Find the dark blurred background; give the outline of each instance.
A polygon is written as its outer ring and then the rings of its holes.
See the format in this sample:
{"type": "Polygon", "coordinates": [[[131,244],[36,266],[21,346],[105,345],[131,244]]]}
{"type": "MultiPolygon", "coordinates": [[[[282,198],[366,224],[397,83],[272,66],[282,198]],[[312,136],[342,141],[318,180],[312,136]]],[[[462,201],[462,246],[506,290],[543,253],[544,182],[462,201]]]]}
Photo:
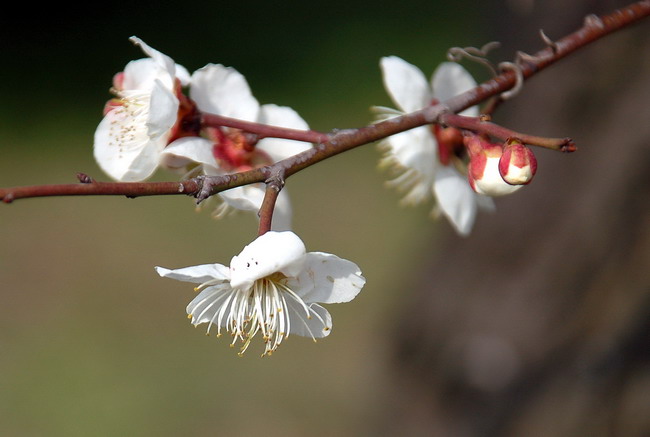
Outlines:
{"type": "MultiPolygon", "coordinates": [[[[336,157],[292,177],[287,186],[295,208],[294,227],[309,249],[334,253],[359,263],[369,283],[359,297],[349,304],[328,306],[334,318],[333,334],[321,342],[291,336],[271,358],[259,359],[254,349],[239,359],[226,341],[203,336],[203,328],[191,329],[183,309],[193,295],[191,286],[157,277],[152,266],[176,267],[228,260],[256,235],[256,220],[244,214],[214,222],[207,211],[195,214],[191,198],[63,198],[21,200],[0,210],[0,434],[28,436],[211,434],[237,437],[261,433],[271,436],[408,435],[464,436],[575,435],[640,436],[649,435],[650,397],[648,305],[650,251],[648,83],[649,23],[643,23],[588,48],[531,80],[522,94],[499,110],[496,121],[532,134],[575,137],[580,152],[569,156],[539,150],[540,167],[535,183],[511,197],[497,200],[497,214],[481,216],[470,239],[456,238],[447,224],[428,219],[430,205],[409,210],[397,207],[399,196],[381,186],[388,176],[377,171],[378,152],[373,144],[336,157]]],[[[531,53],[541,48],[538,29],[557,39],[579,26],[585,13],[607,13],[625,1],[408,1],[386,6],[375,2],[195,2],[183,5],[144,1],[121,5],[17,5],[18,11],[2,17],[1,35],[0,186],[74,182],[78,170],[105,180],[92,157],[92,138],[114,74],[142,53],[127,40],[134,34],[192,71],[210,62],[233,66],[245,75],[260,102],[293,106],[315,130],[356,127],[370,122],[370,105],[391,105],[382,85],[378,64],[380,56],[398,55],[430,74],[451,46],[478,46],[495,39],[504,45],[493,54],[496,60],[510,60],[517,49],[531,53]]],[[[487,77],[481,68],[465,64],[480,79],[487,77]]],[[[154,179],[167,180],[176,176],[160,173],[154,179]]]]}

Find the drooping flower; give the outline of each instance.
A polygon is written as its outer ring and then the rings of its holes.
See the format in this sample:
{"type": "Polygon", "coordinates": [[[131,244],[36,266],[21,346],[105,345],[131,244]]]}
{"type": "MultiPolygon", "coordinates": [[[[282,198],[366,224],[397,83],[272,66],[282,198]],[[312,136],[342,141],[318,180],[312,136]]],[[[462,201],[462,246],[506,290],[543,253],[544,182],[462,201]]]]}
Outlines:
{"type": "Polygon", "coordinates": [[[114,77],[112,91],[117,96],[106,104],[104,117],[97,128],[94,137],[94,156],[101,169],[114,179],[120,181],[140,181],[149,177],[156,169],[159,163],[160,153],[169,142],[178,119],[180,87],[188,84],[190,76],[185,68],[174,63],[172,59],[149,46],[137,37],[130,37],[131,41],[142,49],[149,57],[129,62],[123,71],[114,77]]]}
{"type": "MultiPolygon", "coordinates": [[[[212,127],[204,130],[203,136],[188,136],[175,141],[166,148],[162,154],[164,163],[169,167],[185,169],[192,165],[206,175],[219,175],[237,172],[271,164],[299,153],[312,147],[311,143],[277,138],[264,138],[260,140],[237,129],[225,127],[212,127]]],[[[281,127],[304,130],[310,129],[307,124],[292,108],[270,104],[260,105],[252,94],[249,86],[243,75],[233,68],[217,64],[210,64],[192,73],[189,98],[196,103],[200,111],[237,119],[281,127]]],[[[221,216],[231,208],[240,210],[259,211],[264,195],[264,184],[253,184],[228,190],[217,194],[225,201],[217,211],[216,215],[221,216]]],[[[276,204],[272,226],[273,230],[291,230],[291,205],[285,189],[281,191],[276,204]]]]}
{"type": "MultiPolygon", "coordinates": [[[[479,195],[472,190],[465,175],[460,172],[453,164],[454,147],[452,138],[456,137],[453,132],[435,125],[418,127],[386,138],[381,144],[384,154],[379,166],[393,168],[400,174],[387,184],[405,193],[402,204],[420,204],[433,197],[436,202],[436,206],[433,211],[434,215],[444,214],[459,234],[468,235],[474,223],[478,208],[489,210],[495,209],[491,198],[479,195]]],[[[458,64],[449,62],[442,63],[435,71],[429,84],[420,69],[398,57],[392,56],[382,58],[380,63],[385,87],[394,103],[399,107],[400,111],[383,108],[378,108],[384,113],[380,116],[385,119],[422,109],[434,103],[441,102],[476,86],[476,83],[469,73],[458,64]]],[[[478,108],[472,107],[460,113],[467,116],[478,116],[478,108]]]]}
{"type": "Polygon", "coordinates": [[[245,352],[253,338],[259,333],[265,344],[263,356],[272,354],[290,333],[315,339],[329,336],[332,326],[331,315],[320,303],[341,303],[350,301],[359,293],[366,281],[357,265],[334,255],[320,252],[307,252],[301,239],[291,231],[279,232],[270,231],[259,237],[244,248],[239,255],[233,257],[229,267],[219,264],[201,265],[172,270],[160,267],[155,267],[160,276],[198,284],[195,290],[201,292],[188,304],[187,311],[193,325],[208,323],[207,333],[215,329],[219,338],[224,330],[233,336],[231,347],[241,341],[240,355],[245,352]]]}

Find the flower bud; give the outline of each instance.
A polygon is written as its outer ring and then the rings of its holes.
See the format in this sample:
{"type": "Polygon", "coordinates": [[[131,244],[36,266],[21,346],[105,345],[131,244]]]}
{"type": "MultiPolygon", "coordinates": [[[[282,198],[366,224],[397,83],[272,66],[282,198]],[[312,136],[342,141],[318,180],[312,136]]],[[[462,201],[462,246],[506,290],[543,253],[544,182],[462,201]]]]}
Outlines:
{"type": "Polygon", "coordinates": [[[532,151],[518,140],[514,139],[509,139],[505,144],[503,150],[503,154],[499,162],[499,171],[503,179],[508,183],[512,185],[524,185],[530,183],[536,172],[537,162],[535,157],[532,151]]]}
{"type": "Polygon", "coordinates": [[[469,155],[470,159],[468,167],[468,177],[470,185],[475,192],[489,196],[500,196],[512,193],[522,187],[522,185],[512,185],[506,182],[502,177],[499,171],[499,165],[503,152],[502,145],[491,143],[484,139],[475,135],[465,137],[465,142],[469,155]]]}

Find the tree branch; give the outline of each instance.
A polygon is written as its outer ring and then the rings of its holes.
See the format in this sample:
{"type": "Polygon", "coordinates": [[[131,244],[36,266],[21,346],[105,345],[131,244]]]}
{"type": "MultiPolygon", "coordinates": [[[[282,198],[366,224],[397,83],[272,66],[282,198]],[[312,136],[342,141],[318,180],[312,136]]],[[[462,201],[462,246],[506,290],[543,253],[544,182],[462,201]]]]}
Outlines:
{"type": "Polygon", "coordinates": [[[264,182],[273,174],[283,174],[285,178],[323,160],[356,147],[377,141],[387,137],[425,124],[440,123],[444,114],[457,113],[517,86],[517,76],[528,79],[561,59],[601,38],[633,24],[650,15],[650,0],[642,0],[602,17],[588,16],[582,28],[555,42],[546,40],[547,47],[533,55],[519,54],[516,64],[518,71],[509,69],[471,90],[443,102],[406,115],[400,116],[357,129],[349,129],[325,134],[313,131],[302,131],[264,125],[205,114],[202,121],[207,124],[234,127],[266,137],[284,138],[315,143],[316,147],[269,166],[238,173],[221,176],[204,176],[180,182],[109,183],[92,181],[78,184],[27,186],[0,189],[0,197],[5,204],[20,198],[55,196],[98,195],[123,195],[129,197],[156,195],[183,194],[195,196],[199,202],[216,193],[235,187],[257,182],[264,182]]]}

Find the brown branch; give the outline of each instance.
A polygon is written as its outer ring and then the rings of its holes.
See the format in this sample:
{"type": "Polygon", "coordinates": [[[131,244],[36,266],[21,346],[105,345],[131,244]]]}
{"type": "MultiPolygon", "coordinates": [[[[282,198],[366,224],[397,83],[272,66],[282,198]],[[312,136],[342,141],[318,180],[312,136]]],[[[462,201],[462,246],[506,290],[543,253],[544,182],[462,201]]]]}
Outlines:
{"type": "Polygon", "coordinates": [[[322,143],[327,142],[330,138],[328,134],[323,133],[311,130],[306,131],[267,125],[226,117],[220,115],[204,113],[201,117],[201,124],[204,126],[211,126],[218,127],[222,126],[240,129],[246,132],[255,133],[259,139],[270,137],[279,138],[316,143],[322,143]]]}
{"type": "MultiPolygon", "coordinates": [[[[121,195],[132,198],[142,196],[182,194],[195,196],[199,192],[200,186],[195,179],[178,182],[136,182],[132,183],[118,182],[99,182],[89,179],[76,184],[60,184],[25,186],[0,189],[0,197],[4,203],[10,203],[16,199],[38,197],[63,196],[104,195],[121,195]]],[[[87,178],[88,176],[81,174],[87,178]]]]}
{"type": "MultiPolygon", "coordinates": [[[[229,175],[212,177],[200,177],[181,182],[127,183],[106,183],[94,182],[83,184],[48,185],[0,189],[0,197],[6,204],[18,198],[49,196],[80,195],[124,195],[130,197],[167,194],[184,194],[196,196],[198,202],[216,193],[235,187],[257,182],[264,182],[273,174],[283,174],[285,178],[323,160],[356,147],[383,139],[389,136],[426,124],[439,123],[444,114],[456,113],[501,94],[516,85],[516,78],[519,73],[510,69],[470,90],[443,102],[412,113],[390,119],[365,127],[334,132],[330,135],[312,131],[300,131],[223,118],[205,115],[203,122],[239,128],[262,136],[292,139],[316,143],[316,147],[269,166],[229,175]]],[[[520,56],[517,62],[521,75],[525,80],[579,49],[603,37],[633,24],[650,15],[650,0],[642,0],[602,17],[588,16],[582,28],[548,46],[532,56],[526,55],[520,56]]]]}
{"type": "Polygon", "coordinates": [[[473,132],[486,134],[504,141],[510,138],[516,138],[525,144],[547,148],[553,150],[565,152],[575,152],[577,149],[571,138],[551,138],[535,136],[514,131],[504,127],[488,121],[484,121],[481,117],[468,117],[450,113],[439,116],[440,123],[445,125],[473,131],[473,132]]]}
{"type": "Polygon", "coordinates": [[[266,189],[264,198],[258,214],[260,219],[259,226],[258,235],[262,235],[268,231],[271,230],[272,224],[273,213],[275,209],[275,205],[280,192],[284,185],[284,178],[282,174],[278,173],[266,181],[266,189]]]}

